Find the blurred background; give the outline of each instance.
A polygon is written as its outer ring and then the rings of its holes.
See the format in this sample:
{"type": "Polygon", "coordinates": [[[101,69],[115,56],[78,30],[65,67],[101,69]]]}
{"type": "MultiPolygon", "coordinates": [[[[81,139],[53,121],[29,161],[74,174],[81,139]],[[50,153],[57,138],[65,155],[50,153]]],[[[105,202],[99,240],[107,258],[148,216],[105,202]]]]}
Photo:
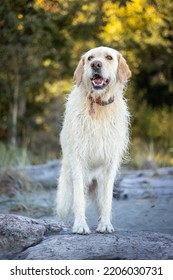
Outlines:
{"type": "Polygon", "coordinates": [[[94,1],[90,0],[79,1],[73,0],[0,0],[0,166],[8,166],[15,165],[20,166],[45,163],[57,158],[61,158],[61,152],[59,142],[59,133],[61,129],[65,100],[73,85],[72,76],[81,55],[89,49],[97,46],[104,45],[114,48],[121,52],[127,60],[133,75],[126,94],[131,114],[131,142],[128,158],[126,162],[127,167],[131,169],[138,169],[145,168],[149,165],[156,166],[173,166],[173,1],[165,0],[152,1],[148,0],[98,0],[94,1]]]}

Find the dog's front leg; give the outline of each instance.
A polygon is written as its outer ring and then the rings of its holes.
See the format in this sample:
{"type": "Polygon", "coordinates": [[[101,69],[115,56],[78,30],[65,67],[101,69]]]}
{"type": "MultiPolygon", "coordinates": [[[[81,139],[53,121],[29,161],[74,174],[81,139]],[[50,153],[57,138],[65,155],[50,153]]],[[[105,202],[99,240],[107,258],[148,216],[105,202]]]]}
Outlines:
{"type": "Polygon", "coordinates": [[[85,213],[86,204],[85,197],[84,183],[81,165],[79,161],[78,160],[74,160],[76,161],[73,161],[72,173],[73,177],[73,205],[74,219],[74,223],[72,231],[73,233],[84,234],[89,234],[90,232],[89,228],[86,222],[85,213]]]}
{"type": "Polygon", "coordinates": [[[112,204],[113,190],[113,186],[116,172],[116,168],[115,165],[104,171],[98,180],[97,199],[97,204],[99,217],[99,221],[98,226],[96,230],[97,232],[106,233],[110,233],[114,231],[114,229],[111,223],[111,216],[112,204]]]}

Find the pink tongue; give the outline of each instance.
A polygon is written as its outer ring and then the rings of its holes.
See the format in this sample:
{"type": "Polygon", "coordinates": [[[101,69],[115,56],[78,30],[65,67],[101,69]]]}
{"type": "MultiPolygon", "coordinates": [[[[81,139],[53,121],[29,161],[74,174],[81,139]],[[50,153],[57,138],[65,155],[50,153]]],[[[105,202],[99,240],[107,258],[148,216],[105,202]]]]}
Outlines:
{"type": "Polygon", "coordinates": [[[94,84],[95,84],[99,85],[103,83],[105,81],[101,78],[97,78],[99,79],[95,79],[93,80],[94,84]]]}

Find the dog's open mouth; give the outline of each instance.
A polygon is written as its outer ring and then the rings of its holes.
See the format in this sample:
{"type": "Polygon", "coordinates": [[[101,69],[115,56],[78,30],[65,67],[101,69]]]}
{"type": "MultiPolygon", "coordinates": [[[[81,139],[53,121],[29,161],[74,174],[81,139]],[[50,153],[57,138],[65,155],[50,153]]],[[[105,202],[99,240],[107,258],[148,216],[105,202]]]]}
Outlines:
{"type": "Polygon", "coordinates": [[[95,89],[102,89],[108,85],[109,81],[109,79],[104,78],[100,75],[98,74],[94,74],[94,75],[91,79],[92,85],[94,88],[95,89]]]}

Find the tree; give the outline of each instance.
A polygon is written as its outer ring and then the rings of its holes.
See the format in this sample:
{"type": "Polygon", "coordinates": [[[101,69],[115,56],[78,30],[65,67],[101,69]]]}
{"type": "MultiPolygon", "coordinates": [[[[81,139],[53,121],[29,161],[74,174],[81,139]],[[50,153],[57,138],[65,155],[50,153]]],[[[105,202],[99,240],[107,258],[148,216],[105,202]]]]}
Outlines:
{"type": "Polygon", "coordinates": [[[53,13],[36,4],[36,1],[32,0],[17,1],[5,0],[0,7],[0,13],[1,19],[0,24],[1,34],[0,49],[1,53],[0,70],[1,103],[0,108],[2,113],[4,125],[8,123],[8,135],[12,143],[16,145],[17,136],[21,135],[22,126],[26,125],[28,116],[29,118],[34,110],[43,110],[44,107],[42,103],[36,102],[36,97],[41,91],[43,95],[47,94],[44,90],[45,82],[51,82],[60,77],[64,72],[68,71],[68,61],[70,61],[67,49],[66,49],[68,37],[64,31],[64,24],[69,24],[69,17],[67,17],[67,10],[64,16],[59,12],[53,13]],[[63,64],[60,60],[60,57],[63,61],[63,64]]]}

